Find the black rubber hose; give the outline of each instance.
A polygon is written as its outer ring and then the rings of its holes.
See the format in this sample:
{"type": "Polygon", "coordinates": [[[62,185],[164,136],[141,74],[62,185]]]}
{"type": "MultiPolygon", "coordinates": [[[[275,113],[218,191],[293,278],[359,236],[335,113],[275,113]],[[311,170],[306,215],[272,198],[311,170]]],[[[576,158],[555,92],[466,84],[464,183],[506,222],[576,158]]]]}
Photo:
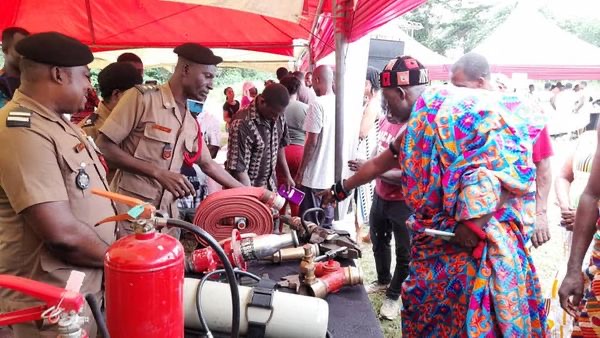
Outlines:
{"type": "MultiPolygon", "coordinates": [[[[196,308],[198,316],[202,326],[206,333],[207,337],[213,337],[211,332],[205,319],[201,305],[201,291],[205,283],[211,276],[219,274],[223,274],[225,272],[224,268],[219,270],[216,270],[209,273],[202,277],[201,281],[198,284],[196,291],[196,308]]],[[[239,275],[246,276],[254,279],[259,282],[261,278],[251,273],[241,270],[235,269],[235,273],[239,275]]]]}
{"type": "Polygon", "coordinates": [[[302,225],[305,229],[304,242],[308,243],[311,237],[311,235],[309,232],[308,226],[306,223],[306,216],[309,214],[314,213],[318,215],[319,215],[320,213],[321,217],[316,219],[316,225],[319,226],[324,221],[326,216],[325,212],[322,208],[316,207],[315,208],[311,208],[306,210],[301,216],[300,220],[302,225]]]}
{"type": "Polygon", "coordinates": [[[193,233],[197,235],[205,241],[215,251],[222,263],[225,271],[230,288],[232,299],[232,325],[231,338],[239,338],[240,320],[241,315],[240,312],[240,304],[239,291],[233,267],[229,261],[225,252],[216,240],[208,233],[200,227],[184,221],[176,219],[167,219],[167,225],[177,227],[193,233]]]}
{"type": "Polygon", "coordinates": [[[93,317],[97,324],[98,330],[104,338],[110,338],[110,335],[106,325],[106,323],[101,311],[100,307],[94,295],[90,294],[85,294],[85,298],[92,312],[93,317]]]}

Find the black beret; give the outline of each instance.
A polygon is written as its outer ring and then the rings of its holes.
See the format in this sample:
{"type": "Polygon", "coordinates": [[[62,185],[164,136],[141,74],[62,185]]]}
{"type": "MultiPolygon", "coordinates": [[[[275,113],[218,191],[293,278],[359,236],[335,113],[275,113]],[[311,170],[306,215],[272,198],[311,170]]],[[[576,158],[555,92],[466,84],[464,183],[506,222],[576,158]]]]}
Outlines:
{"type": "Polygon", "coordinates": [[[185,43],[175,48],[174,51],[178,56],[186,59],[195,63],[209,65],[216,65],[222,62],[223,60],[222,58],[213,54],[212,50],[204,46],[194,43],[185,43]]]}
{"type": "Polygon", "coordinates": [[[40,63],[63,67],[71,67],[87,65],[92,62],[94,58],[90,49],[85,45],[77,40],[63,34],[55,32],[45,32],[31,35],[21,40],[16,44],[15,48],[17,52],[27,59],[40,63]]]}
{"type": "Polygon", "coordinates": [[[110,64],[100,71],[98,75],[98,83],[101,94],[104,99],[111,95],[114,89],[123,91],[131,88],[138,84],[142,84],[143,80],[142,76],[134,66],[127,62],[116,62],[110,64]]]}

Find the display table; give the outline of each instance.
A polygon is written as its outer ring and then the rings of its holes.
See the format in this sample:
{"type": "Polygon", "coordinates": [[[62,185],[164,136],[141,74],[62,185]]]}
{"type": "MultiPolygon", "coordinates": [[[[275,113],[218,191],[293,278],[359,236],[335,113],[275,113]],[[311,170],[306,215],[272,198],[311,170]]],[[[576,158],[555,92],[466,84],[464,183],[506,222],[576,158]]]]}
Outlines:
{"type": "MultiPolygon", "coordinates": [[[[367,338],[383,338],[380,323],[374,311],[365,289],[363,286],[358,285],[356,286],[342,288],[338,293],[329,295],[326,299],[329,305],[329,323],[328,328],[333,338],[349,338],[354,337],[367,338]]],[[[260,276],[267,274],[270,279],[277,281],[282,277],[289,275],[298,274],[299,262],[290,262],[279,264],[261,264],[255,263],[250,265],[248,270],[253,273],[260,276]]],[[[347,265],[352,262],[348,260],[347,264],[342,263],[342,265],[347,265]]]]}
{"type": "MultiPolygon", "coordinates": [[[[337,338],[383,338],[380,323],[373,309],[364,287],[360,285],[342,288],[338,293],[329,295],[326,299],[329,305],[329,320],[328,329],[332,337],[337,338]]],[[[252,263],[248,266],[248,271],[262,277],[266,274],[271,279],[277,281],[282,277],[298,273],[299,261],[280,264],[252,263]]],[[[186,332],[185,338],[199,338],[205,336],[186,332]]],[[[214,338],[228,338],[228,335],[217,332],[213,332],[214,338]]],[[[341,262],[346,266],[353,263],[352,261],[341,262]]],[[[286,292],[287,289],[282,289],[281,292],[286,292]]],[[[229,298],[223,300],[229,302],[229,298]]]]}

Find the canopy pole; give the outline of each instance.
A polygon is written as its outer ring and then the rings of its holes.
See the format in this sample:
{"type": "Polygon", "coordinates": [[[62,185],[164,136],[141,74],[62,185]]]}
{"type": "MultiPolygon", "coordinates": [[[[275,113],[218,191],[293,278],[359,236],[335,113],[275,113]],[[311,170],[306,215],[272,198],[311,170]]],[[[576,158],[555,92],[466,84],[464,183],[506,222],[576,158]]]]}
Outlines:
{"type": "Polygon", "coordinates": [[[311,29],[311,34],[309,38],[308,49],[308,63],[309,61],[308,70],[309,72],[313,72],[315,67],[315,62],[314,58],[315,56],[312,50],[312,45],[316,31],[319,19],[322,12],[322,8],[323,6],[324,0],[319,0],[319,1],[314,19],[311,29]]]}
{"type": "MultiPolygon", "coordinates": [[[[344,106],[345,92],[344,75],[346,71],[345,67],[347,47],[348,49],[347,23],[349,10],[351,10],[352,0],[334,0],[334,6],[335,42],[336,46],[335,55],[336,63],[334,89],[336,94],[335,137],[335,177],[336,181],[342,180],[343,167],[344,149],[343,145],[344,141],[344,106]]],[[[336,208],[336,220],[343,218],[342,211],[340,208],[336,208]]]]}

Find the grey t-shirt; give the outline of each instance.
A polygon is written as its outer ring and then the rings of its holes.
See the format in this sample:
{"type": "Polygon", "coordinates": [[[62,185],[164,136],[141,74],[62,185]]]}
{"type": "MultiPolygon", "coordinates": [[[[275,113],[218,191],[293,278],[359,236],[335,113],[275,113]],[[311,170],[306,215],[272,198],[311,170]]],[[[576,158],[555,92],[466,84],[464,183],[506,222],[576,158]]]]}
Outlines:
{"type": "Polygon", "coordinates": [[[308,105],[297,100],[295,101],[291,101],[287,107],[284,113],[286,121],[288,128],[291,144],[300,145],[304,145],[305,141],[305,137],[304,124],[307,113],[308,105]]]}

